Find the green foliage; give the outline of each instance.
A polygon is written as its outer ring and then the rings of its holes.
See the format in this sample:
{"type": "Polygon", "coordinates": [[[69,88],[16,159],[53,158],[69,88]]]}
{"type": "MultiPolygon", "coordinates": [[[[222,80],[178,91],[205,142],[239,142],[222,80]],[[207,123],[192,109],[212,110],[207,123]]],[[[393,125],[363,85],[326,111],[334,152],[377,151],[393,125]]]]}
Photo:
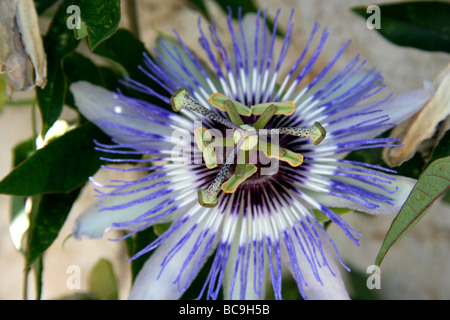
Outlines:
{"type": "Polygon", "coordinates": [[[55,4],[58,0],[34,0],[36,10],[39,15],[41,14],[50,7],[55,4]]]}
{"type": "Polygon", "coordinates": [[[434,161],[438,159],[450,156],[450,130],[448,130],[440,140],[439,142],[434,149],[432,154],[430,158],[424,168],[425,169],[434,161]]]}
{"type": "Polygon", "coordinates": [[[57,237],[70,211],[74,202],[77,198],[80,192],[81,188],[78,188],[73,191],[68,193],[62,193],[46,194],[38,198],[36,211],[30,224],[31,226],[28,232],[28,243],[26,257],[26,266],[29,267],[46,251],[57,237]]]}
{"type": "Polygon", "coordinates": [[[66,9],[73,1],[66,0],[60,5],[44,38],[44,47],[47,57],[47,83],[45,88],[37,88],[36,92],[38,100],[38,104],[41,114],[43,125],[42,133],[45,134],[60,116],[63,107],[65,94],[67,89],[65,76],[62,67],[62,60],[65,56],[73,51],[77,47],[79,42],[75,38],[72,30],[68,29],[66,23],[66,9]]]}
{"type": "MultiPolygon", "coordinates": [[[[149,228],[136,234],[131,237],[127,238],[127,247],[129,256],[132,257],[142,250],[156,239],[157,237],[154,232],[153,228],[149,228]]],[[[137,275],[146,261],[146,260],[152,253],[146,253],[138,259],[132,260],[131,263],[131,272],[133,281],[137,275]]]]}
{"type": "Polygon", "coordinates": [[[113,265],[108,261],[102,258],[95,266],[91,272],[89,279],[89,285],[90,291],[97,299],[104,300],[117,300],[119,295],[116,277],[114,273],[113,265]]]}
{"type": "Polygon", "coordinates": [[[89,40],[89,46],[91,50],[95,50],[98,45],[114,34],[119,24],[121,16],[120,5],[120,0],[111,0],[107,1],[101,0],[79,0],[77,3],[80,9],[81,16],[81,20],[84,24],[85,30],[89,40]]]}
{"type": "Polygon", "coordinates": [[[393,222],[386,236],[376,260],[376,264],[380,265],[390,248],[398,241],[420,221],[434,202],[450,188],[450,156],[433,161],[421,175],[416,185],[413,189],[407,200],[393,222]]]}
{"type": "Polygon", "coordinates": [[[51,142],[43,148],[38,150],[30,157],[18,166],[0,182],[0,193],[22,196],[28,196],[39,195],[49,193],[61,193],[70,192],[79,187],[89,179],[98,169],[101,163],[100,157],[101,153],[95,150],[95,145],[93,139],[99,138],[105,142],[106,137],[101,131],[92,124],[88,123],[71,131],[51,142]]]}
{"type": "MultiPolygon", "coordinates": [[[[158,92],[165,94],[159,85],[140,70],[139,66],[143,65],[144,53],[150,57],[151,55],[147,50],[142,42],[137,39],[130,31],[124,29],[120,29],[109,39],[97,47],[94,53],[107,59],[111,64],[113,69],[120,74],[121,78],[129,77],[138,82],[144,83],[158,92]]],[[[122,92],[135,96],[141,99],[156,103],[160,105],[159,100],[157,99],[131,89],[116,82],[115,88],[119,87],[122,92]]],[[[169,110],[172,110],[170,106],[161,105],[161,107],[165,107],[169,110]]]]}
{"type": "MultiPolygon", "coordinates": [[[[389,40],[398,45],[418,48],[424,50],[450,52],[450,3],[437,1],[415,1],[413,2],[403,2],[378,5],[381,11],[381,26],[377,31],[389,40]]],[[[367,18],[373,13],[366,13],[366,6],[351,8],[356,13],[367,18]]]]}

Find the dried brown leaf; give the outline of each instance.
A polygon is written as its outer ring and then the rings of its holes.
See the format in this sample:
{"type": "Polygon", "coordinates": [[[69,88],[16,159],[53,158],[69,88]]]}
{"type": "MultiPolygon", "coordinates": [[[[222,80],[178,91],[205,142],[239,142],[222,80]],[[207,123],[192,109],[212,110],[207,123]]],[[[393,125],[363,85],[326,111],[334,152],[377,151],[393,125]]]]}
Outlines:
{"type": "Polygon", "coordinates": [[[396,167],[413,157],[416,152],[420,149],[422,145],[435,135],[438,125],[449,117],[450,111],[450,63],[436,78],[433,82],[436,89],[434,96],[428,102],[425,106],[408,121],[406,121],[393,129],[390,136],[392,138],[401,139],[404,146],[396,148],[384,148],[383,153],[383,160],[392,167],[396,167]]]}
{"type": "Polygon", "coordinates": [[[42,38],[39,31],[38,17],[32,0],[1,0],[0,5],[0,73],[6,73],[10,91],[14,90],[21,91],[27,90],[35,85],[42,87],[46,85],[47,69],[45,52],[43,46],[42,38]]]}

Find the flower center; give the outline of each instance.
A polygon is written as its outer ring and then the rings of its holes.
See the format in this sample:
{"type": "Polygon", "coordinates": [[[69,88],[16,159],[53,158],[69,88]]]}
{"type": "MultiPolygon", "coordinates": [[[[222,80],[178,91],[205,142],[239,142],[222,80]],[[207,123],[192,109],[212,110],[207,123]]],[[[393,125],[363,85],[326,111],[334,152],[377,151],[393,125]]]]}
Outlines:
{"type": "Polygon", "coordinates": [[[281,147],[274,141],[280,134],[284,134],[308,138],[317,146],[326,136],[326,131],[317,121],[309,128],[289,127],[270,129],[264,128],[274,115],[280,115],[291,116],[295,110],[295,105],[292,101],[278,102],[272,102],[254,105],[249,107],[235,100],[229,98],[219,93],[211,94],[209,101],[214,107],[227,113],[229,120],[206,108],[190,97],[188,90],[180,87],[171,98],[171,104],[174,111],[179,112],[183,107],[195,112],[213,121],[228,127],[232,134],[225,137],[215,135],[211,130],[201,127],[195,129],[194,134],[197,145],[202,152],[206,166],[210,169],[218,167],[217,156],[221,151],[225,156],[225,161],[215,178],[208,188],[198,190],[198,199],[201,206],[208,207],[215,207],[218,203],[218,196],[220,192],[233,193],[241,184],[258,171],[257,163],[251,162],[256,151],[262,152],[268,158],[274,158],[286,162],[293,167],[297,167],[303,163],[303,155],[281,147]],[[241,116],[248,117],[252,115],[260,116],[253,125],[244,124],[241,116]],[[232,165],[236,165],[234,172],[227,180],[228,173],[232,165]]]}

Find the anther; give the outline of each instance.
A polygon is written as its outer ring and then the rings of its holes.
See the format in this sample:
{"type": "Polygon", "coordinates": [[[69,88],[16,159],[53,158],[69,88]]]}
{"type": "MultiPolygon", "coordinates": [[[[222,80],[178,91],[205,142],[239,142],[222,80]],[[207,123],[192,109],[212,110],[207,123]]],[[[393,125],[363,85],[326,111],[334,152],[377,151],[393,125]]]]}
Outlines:
{"type": "Polygon", "coordinates": [[[197,145],[200,150],[203,151],[206,146],[213,142],[213,138],[212,136],[206,128],[201,127],[197,127],[194,131],[194,137],[197,145]]]}
{"type": "Polygon", "coordinates": [[[176,112],[182,111],[180,109],[186,108],[192,111],[200,114],[214,121],[222,124],[230,128],[234,128],[235,129],[239,127],[233,123],[215,114],[203,106],[195,100],[191,98],[188,90],[184,88],[180,88],[171,96],[171,103],[172,109],[176,112]]]}
{"type": "Polygon", "coordinates": [[[194,135],[197,146],[202,151],[204,160],[206,165],[208,169],[211,169],[217,167],[216,155],[214,147],[214,143],[212,135],[208,131],[208,130],[202,127],[199,127],[194,130],[194,135]]]}
{"type": "Polygon", "coordinates": [[[241,177],[237,177],[236,173],[231,176],[226,182],[222,184],[221,188],[223,192],[228,193],[234,193],[239,185],[251,176],[257,171],[257,167],[253,164],[249,164],[245,165],[243,173],[241,177]]]}
{"type": "Polygon", "coordinates": [[[230,100],[233,105],[238,113],[240,115],[245,116],[249,116],[252,114],[252,110],[250,108],[243,104],[233,99],[231,99],[222,94],[218,93],[213,93],[215,94],[210,95],[209,101],[213,106],[222,111],[226,111],[225,104],[226,101],[230,100]]]}
{"type": "Polygon", "coordinates": [[[218,195],[221,189],[221,186],[225,179],[232,163],[234,162],[234,157],[236,152],[235,149],[234,147],[227,158],[226,162],[219,171],[219,172],[213,181],[207,189],[198,189],[198,200],[200,205],[204,207],[212,208],[218,205],[218,195]]]}
{"type": "Polygon", "coordinates": [[[296,108],[295,104],[291,101],[286,101],[284,102],[271,102],[254,105],[251,107],[252,113],[252,114],[257,115],[261,115],[273,104],[276,108],[276,112],[273,114],[278,115],[284,115],[288,116],[292,115],[296,108]]]}
{"type": "Polygon", "coordinates": [[[258,145],[258,150],[262,152],[269,158],[275,158],[286,162],[293,167],[297,167],[303,163],[303,157],[302,155],[276,145],[271,144],[266,142],[260,141],[258,145]]]}
{"type": "Polygon", "coordinates": [[[326,131],[324,127],[318,122],[315,122],[311,127],[307,128],[295,128],[297,127],[289,128],[282,128],[278,129],[280,134],[287,134],[296,136],[300,137],[304,137],[309,139],[315,144],[313,145],[318,145],[326,136],[326,131]]]}
{"type": "Polygon", "coordinates": [[[224,104],[225,109],[231,121],[238,126],[242,126],[244,123],[241,118],[237,110],[231,100],[226,100],[224,104]]]}
{"type": "Polygon", "coordinates": [[[273,104],[272,104],[268,106],[268,107],[261,115],[254,124],[253,126],[256,130],[263,129],[277,111],[277,107],[273,104]]]}
{"type": "Polygon", "coordinates": [[[180,110],[186,106],[186,105],[185,101],[189,99],[189,93],[187,89],[183,88],[179,88],[179,89],[175,91],[170,100],[172,108],[175,112],[179,112],[180,110]]]}
{"type": "Polygon", "coordinates": [[[242,178],[244,175],[245,168],[249,157],[249,152],[240,150],[238,154],[236,167],[235,169],[235,173],[234,173],[238,178],[242,178]]]}

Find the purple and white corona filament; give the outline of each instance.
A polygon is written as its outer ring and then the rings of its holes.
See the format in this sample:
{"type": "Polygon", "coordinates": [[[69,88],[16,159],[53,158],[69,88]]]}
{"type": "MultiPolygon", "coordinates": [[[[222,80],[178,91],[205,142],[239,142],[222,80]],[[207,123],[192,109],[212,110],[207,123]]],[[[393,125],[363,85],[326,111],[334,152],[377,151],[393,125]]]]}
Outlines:
{"type": "Polygon", "coordinates": [[[145,56],[142,71],[165,92],[156,92],[154,88],[130,79],[126,81],[129,87],[160,100],[159,106],[83,82],[71,86],[79,111],[113,138],[114,145],[97,144],[99,150],[124,156],[114,162],[135,162],[137,166],[129,168],[105,167],[125,172],[140,171],[146,174],[134,181],[116,181],[99,192],[99,200],[84,212],[76,222],[74,237],[100,238],[110,229],[130,230],[128,236],[157,224],[171,223],[168,229],[132,259],[154,250],[135,280],[130,299],[177,299],[188,288],[208,258],[212,257],[212,264],[199,297],[216,299],[222,287],[225,299],[264,299],[267,284],[271,282],[276,299],[282,299],[282,274],[286,268],[293,276],[303,297],[311,299],[346,299],[348,295],[333,256],[339,252],[313,212],[319,211],[338,226],[358,246],[358,234],[331,207],[344,207],[374,214],[397,213],[414,184],[414,180],[392,175],[393,171],[368,164],[343,159],[346,154],[354,150],[399,145],[393,139],[376,136],[413,115],[432,95],[431,89],[421,89],[400,95],[371,99],[383,89],[382,77],[373,70],[366,70],[358,54],[343,68],[337,71],[333,67],[350,43],[345,44],[309,84],[304,85],[304,78],[311,73],[329,33],[315,24],[304,49],[295,61],[285,61],[293,33],[293,11],[290,16],[280,50],[275,49],[279,12],[275,14],[273,30],[266,28],[267,15],[266,11],[240,17],[235,25],[229,15],[227,22],[232,48],[226,48],[215,24],[203,27],[199,18],[199,44],[208,58],[207,62],[200,61],[176,32],[178,41],[162,37],[155,49],[155,58],[145,56]],[[280,75],[280,68],[287,63],[292,66],[284,79],[280,75]],[[143,155],[137,160],[129,155],[143,155]],[[276,170],[266,170],[275,163],[276,170]],[[316,36],[318,44],[312,45],[316,36]]]}

